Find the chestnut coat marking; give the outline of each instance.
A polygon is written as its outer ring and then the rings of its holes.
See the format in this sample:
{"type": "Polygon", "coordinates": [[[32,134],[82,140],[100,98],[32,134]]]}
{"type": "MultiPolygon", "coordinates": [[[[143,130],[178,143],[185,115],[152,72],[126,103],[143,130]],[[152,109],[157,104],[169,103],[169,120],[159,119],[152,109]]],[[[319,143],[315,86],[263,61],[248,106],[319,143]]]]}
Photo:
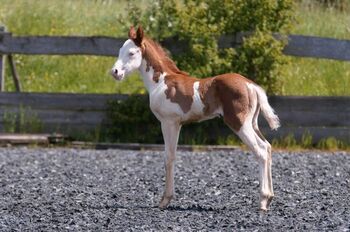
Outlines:
{"type": "MultiPolygon", "coordinates": [[[[155,42],[149,39],[144,39],[142,47],[143,56],[147,65],[146,71],[153,67],[153,81],[157,84],[161,84],[160,79],[161,74],[166,73],[164,77],[164,83],[166,86],[164,93],[171,102],[178,104],[184,115],[189,114],[186,118],[179,115],[182,124],[188,122],[199,121],[215,117],[220,115],[224,116],[225,123],[231,128],[238,132],[242,125],[248,111],[249,101],[249,96],[247,88],[247,84],[252,82],[238,74],[225,74],[214,77],[202,79],[191,77],[186,73],[179,70],[173,61],[169,58],[161,47],[155,42]],[[200,112],[190,112],[193,107],[195,91],[198,91],[203,108],[200,112]],[[194,86],[194,82],[199,82],[199,87],[197,90],[194,86]]],[[[151,109],[155,111],[160,111],[157,109],[151,109]]]]}

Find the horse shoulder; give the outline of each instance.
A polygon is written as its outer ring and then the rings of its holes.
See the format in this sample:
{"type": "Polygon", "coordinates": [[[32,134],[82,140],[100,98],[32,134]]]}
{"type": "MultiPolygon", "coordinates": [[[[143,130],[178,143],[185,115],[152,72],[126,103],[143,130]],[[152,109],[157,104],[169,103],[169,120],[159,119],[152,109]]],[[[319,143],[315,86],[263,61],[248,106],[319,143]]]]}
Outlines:
{"type": "Polygon", "coordinates": [[[167,87],[165,91],[166,98],[170,100],[173,103],[175,103],[179,105],[183,112],[185,114],[190,111],[193,102],[194,90],[193,86],[197,79],[181,74],[170,74],[172,75],[168,75],[164,78],[164,82],[167,87]]]}

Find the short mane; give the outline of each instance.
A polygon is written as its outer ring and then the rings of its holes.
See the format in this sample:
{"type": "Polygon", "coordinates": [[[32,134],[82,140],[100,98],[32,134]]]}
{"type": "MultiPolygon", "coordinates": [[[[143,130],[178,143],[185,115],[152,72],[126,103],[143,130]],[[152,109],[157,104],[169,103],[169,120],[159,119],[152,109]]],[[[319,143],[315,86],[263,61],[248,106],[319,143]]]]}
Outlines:
{"type": "Polygon", "coordinates": [[[178,68],[173,60],[169,58],[169,57],[165,51],[158,43],[151,39],[147,37],[144,37],[142,44],[143,50],[143,56],[145,59],[147,63],[147,69],[148,71],[151,66],[154,70],[154,75],[153,77],[154,81],[158,82],[160,74],[165,72],[169,75],[173,74],[177,74],[184,75],[188,76],[188,73],[182,71],[178,68]]]}

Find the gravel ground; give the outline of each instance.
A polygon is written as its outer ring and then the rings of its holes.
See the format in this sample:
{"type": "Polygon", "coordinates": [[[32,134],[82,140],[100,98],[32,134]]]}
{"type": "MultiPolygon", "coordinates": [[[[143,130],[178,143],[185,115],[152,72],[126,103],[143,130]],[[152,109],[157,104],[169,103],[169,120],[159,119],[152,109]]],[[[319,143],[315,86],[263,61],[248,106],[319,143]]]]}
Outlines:
{"type": "Polygon", "coordinates": [[[176,198],[168,209],[162,211],[156,207],[162,194],[164,179],[163,157],[162,152],[114,150],[84,150],[60,148],[56,149],[32,148],[0,148],[0,231],[160,231],[317,231],[350,231],[350,153],[340,152],[273,152],[273,176],[276,196],[268,213],[258,212],[258,199],[257,162],[252,154],[238,149],[230,152],[217,151],[213,152],[178,152],[175,183],[176,198]]]}

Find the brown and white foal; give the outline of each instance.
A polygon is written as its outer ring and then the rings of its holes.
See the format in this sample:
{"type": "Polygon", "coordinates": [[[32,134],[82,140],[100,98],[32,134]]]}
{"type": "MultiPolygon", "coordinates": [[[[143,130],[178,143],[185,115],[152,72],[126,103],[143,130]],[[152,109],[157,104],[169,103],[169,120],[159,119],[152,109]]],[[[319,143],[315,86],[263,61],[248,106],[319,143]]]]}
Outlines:
{"type": "Polygon", "coordinates": [[[170,59],[160,45],[145,36],[141,26],[136,30],[131,26],[129,33],[129,38],[120,49],[118,59],[111,71],[114,78],[120,80],[133,71],[138,69],[142,75],[144,83],[149,93],[151,110],[160,122],[165,145],[165,165],[166,173],[165,190],[159,206],[163,209],[167,206],[174,195],[174,163],[179,134],[181,126],[188,122],[200,121],[213,118],[221,115],[225,122],[255,154],[259,162],[260,200],[260,210],[267,210],[274,195],[271,174],[271,146],[258,129],[258,116],[261,109],[271,129],[276,129],[280,126],[279,119],[269,104],[265,93],[263,89],[248,79],[238,74],[230,73],[204,79],[197,79],[178,69],[174,62],[170,59]]]}

